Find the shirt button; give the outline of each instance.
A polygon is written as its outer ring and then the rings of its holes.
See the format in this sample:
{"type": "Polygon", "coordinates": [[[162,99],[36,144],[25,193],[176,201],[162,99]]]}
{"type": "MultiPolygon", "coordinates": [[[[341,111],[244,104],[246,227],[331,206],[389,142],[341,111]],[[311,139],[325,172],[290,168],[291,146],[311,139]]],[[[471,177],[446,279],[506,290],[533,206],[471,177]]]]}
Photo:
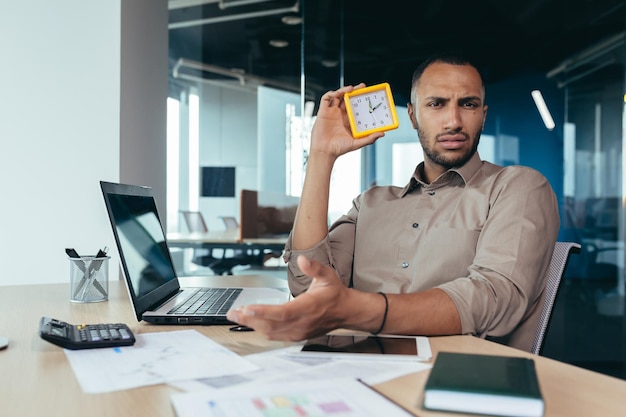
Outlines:
{"type": "Polygon", "coordinates": [[[435,191],[430,191],[427,193],[431,196],[434,196],[435,195],[435,191]]]}
{"type": "Polygon", "coordinates": [[[402,264],[402,268],[404,269],[408,268],[409,265],[408,262],[403,262],[402,264]]]}
{"type": "Polygon", "coordinates": [[[417,223],[413,223],[412,226],[414,228],[418,228],[419,226],[419,224],[417,223]]]}

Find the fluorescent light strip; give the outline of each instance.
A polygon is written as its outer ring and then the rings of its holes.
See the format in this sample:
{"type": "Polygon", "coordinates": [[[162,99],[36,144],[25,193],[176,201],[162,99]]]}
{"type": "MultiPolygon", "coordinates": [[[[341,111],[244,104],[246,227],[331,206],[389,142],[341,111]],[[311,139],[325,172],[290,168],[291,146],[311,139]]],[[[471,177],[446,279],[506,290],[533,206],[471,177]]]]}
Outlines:
{"type": "Polygon", "coordinates": [[[548,130],[553,130],[555,126],[555,123],[540,91],[538,90],[532,90],[531,95],[545,125],[548,130]]]}

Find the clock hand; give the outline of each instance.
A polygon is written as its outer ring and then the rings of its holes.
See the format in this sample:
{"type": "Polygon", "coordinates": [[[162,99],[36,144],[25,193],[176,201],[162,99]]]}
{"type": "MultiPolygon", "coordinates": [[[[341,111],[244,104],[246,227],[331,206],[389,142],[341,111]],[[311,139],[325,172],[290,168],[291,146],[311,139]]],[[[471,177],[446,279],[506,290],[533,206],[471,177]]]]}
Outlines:
{"type": "Polygon", "coordinates": [[[375,108],[372,108],[371,100],[370,102],[368,99],[369,112],[372,113],[375,108]]]}
{"type": "Polygon", "coordinates": [[[379,103],[379,104],[372,108],[372,111],[376,110],[377,108],[381,106],[382,102],[379,103]]]}

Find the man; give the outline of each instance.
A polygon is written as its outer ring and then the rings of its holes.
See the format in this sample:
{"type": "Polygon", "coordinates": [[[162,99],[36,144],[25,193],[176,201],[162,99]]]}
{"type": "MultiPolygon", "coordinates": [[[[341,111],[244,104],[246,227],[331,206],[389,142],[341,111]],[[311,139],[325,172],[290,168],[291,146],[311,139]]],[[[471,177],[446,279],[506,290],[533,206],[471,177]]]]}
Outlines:
{"type": "Polygon", "coordinates": [[[518,333],[514,346],[530,348],[541,294],[559,226],[557,202],[548,181],[535,170],[521,166],[501,167],[481,161],[476,150],[486,117],[485,90],[479,71],[468,62],[455,57],[442,56],[430,59],[416,70],[413,79],[408,113],[424,150],[424,162],[418,165],[410,182],[404,187],[372,187],[356,198],[350,211],[327,229],[328,195],[333,164],[340,155],[373,143],[385,134],[378,132],[357,141],[351,137],[342,95],[364,85],[346,87],[324,94],[312,133],[310,152],[301,200],[285,254],[289,272],[289,284],[296,300],[281,306],[249,306],[229,313],[229,319],[253,328],[270,338],[295,341],[319,335],[338,327],[378,333],[421,335],[472,334],[481,337],[505,337],[518,333]]]}

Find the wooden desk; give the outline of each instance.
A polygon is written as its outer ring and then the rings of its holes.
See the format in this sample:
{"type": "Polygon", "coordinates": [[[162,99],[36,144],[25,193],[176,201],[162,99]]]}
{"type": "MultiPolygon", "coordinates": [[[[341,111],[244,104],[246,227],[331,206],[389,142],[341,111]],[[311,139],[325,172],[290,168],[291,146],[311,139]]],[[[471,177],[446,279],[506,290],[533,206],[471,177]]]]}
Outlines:
{"type": "MultiPolygon", "coordinates": [[[[0,327],[0,334],[9,337],[9,348],[0,352],[0,372],[3,387],[0,391],[0,408],[5,416],[93,417],[126,416],[174,417],[169,397],[177,390],[166,385],[160,385],[102,394],[83,394],[62,350],[38,337],[38,324],[41,316],[49,316],[74,323],[89,323],[122,321],[128,323],[135,333],[180,330],[181,326],[159,326],[137,323],[131,311],[123,281],[110,282],[110,301],[91,304],[73,304],[68,301],[69,293],[68,285],[60,284],[0,287],[0,311],[3,317],[0,327]]],[[[546,400],[546,416],[625,416],[626,381],[613,378],[541,357],[535,357],[541,388],[546,400]]],[[[380,384],[376,388],[419,416],[460,416],[456,414],[428,412],[421,409],[421,394],[428,370],[380,384]]],[[[239,354],[253,353],[286,346],[286,343],[268,341],[255,332],[243,333],[228,332],[229,326],[191,326],[195,329],[239,354]]],[[[468,336],[430,338],[434,354],[441,350],[521,356],[532,356],[517,350],[468,336]]],[[[214,284],[259,286],[284,284],[283,280],[264,276],[209,277],[214,284]]],[[[202,278],[194,278],[197,284],[202,278]]]]}

